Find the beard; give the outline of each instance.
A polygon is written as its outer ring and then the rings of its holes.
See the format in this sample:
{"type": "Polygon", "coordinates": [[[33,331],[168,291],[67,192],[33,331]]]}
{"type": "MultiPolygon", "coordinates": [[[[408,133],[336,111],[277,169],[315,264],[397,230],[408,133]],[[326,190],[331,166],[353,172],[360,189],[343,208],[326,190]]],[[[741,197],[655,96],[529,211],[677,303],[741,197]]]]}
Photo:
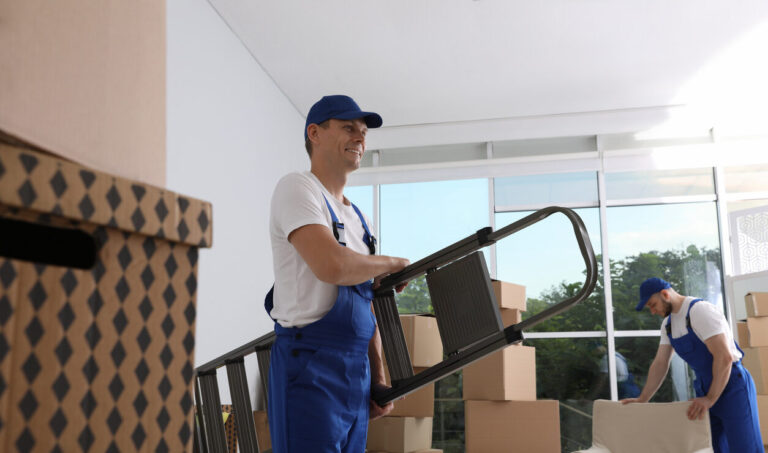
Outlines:
{"type": "Polygon", "coordinates": [[[662,302],[664,306],[664,311],[665,317],[670,316],[670,315],[672,311],[672,304],[662,300],[662,302]]]}

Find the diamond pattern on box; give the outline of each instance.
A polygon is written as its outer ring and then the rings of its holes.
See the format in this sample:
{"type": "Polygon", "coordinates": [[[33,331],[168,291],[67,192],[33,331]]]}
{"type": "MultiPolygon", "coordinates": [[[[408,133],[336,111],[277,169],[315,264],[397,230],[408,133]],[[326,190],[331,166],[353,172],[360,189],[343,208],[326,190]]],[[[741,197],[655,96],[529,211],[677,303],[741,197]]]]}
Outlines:
{"type": "Polygon", "coordinates": [[[0,216],[84,231],[95,237],[98,253],[96,265],[90,271],[0,258],[0,449],[4,452],[83,452],[152,451],[182,452],[191,450],[191,422],[197,247],[211,244],[211,205],[163,190],[92,171],[54,157],[0,144],[0,216]]]}

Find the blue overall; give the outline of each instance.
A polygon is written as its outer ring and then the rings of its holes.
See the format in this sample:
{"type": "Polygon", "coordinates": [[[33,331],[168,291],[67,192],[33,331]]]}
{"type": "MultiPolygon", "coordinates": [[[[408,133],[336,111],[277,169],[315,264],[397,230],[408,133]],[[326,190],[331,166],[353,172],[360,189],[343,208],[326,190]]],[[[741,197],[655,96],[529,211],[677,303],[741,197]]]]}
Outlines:
{"type": "Polygon", "coordinates": [[[627,376],[625,380],[617,382],[618,392],[619,399],[629,398],[633,398],[638,396],[641,392],[640,388],[635,384],[635,379],[633,375],[629,370],[629,368],[625,358],[621,354],[617,353],[617,359],[623,360],[627,369],[627,376]]]}
{"type": "MultiPolygon", "coordinates": [[[[716,453],[764,453],[759,424],[755,385],[751,376],[739,361],[732,363],[731,373],[727,385],[715,404],[709,409],[713,446],[716,453]]],[[[678,338],[672,338],[669,316],[667,320],[666,331],[674,351],[694,369],[696,376],[694,383],[696,397],[706,396],[713,379],[712,371],[713,357],[705,345],[691,329],[690,318],[690,309],[702,299],[696,299],[690,303],[686,317],[686,334],[678,338]]],[[[736,344],[738,351],[742,350],[736,344]]]]}
{"type": "MultiPolygon", "coordinates": [[[[276,339],[271,351],[268,387],[268,416],[273,452],[278,453],[304,453],[308,452],[329,453],[362,453],[365,449],[369,416],[370,390],[370,373],[368,357],[368,345],[375,331],[375,318],[371,310],[371,301],[373,297],[372,282],[368,281],[354,286],[339,286],[337,298],[331,310],[321,319],[302,327],[285,328],[275,322],[276,339]]],[[[341,245],[345,246],[343,228],[326,198],[326,203],[333,221],[333,233],[341,245]]],[[[366,231],[363,238],[371,253],[375,253],[375,238],[371,235],[360,211],[353,205],[366,231]]],[[[265,307],[270,314],[273,305],[273,290],[269,291],[265,300],[265,307]]]]}

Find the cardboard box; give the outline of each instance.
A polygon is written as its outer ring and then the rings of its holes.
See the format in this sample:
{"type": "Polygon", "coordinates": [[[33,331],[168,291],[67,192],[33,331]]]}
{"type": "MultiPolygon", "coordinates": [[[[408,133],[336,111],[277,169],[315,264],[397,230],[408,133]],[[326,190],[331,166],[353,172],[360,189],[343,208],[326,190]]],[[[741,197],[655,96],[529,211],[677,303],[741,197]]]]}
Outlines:
{"type": "Polygon", "coordinates": [[[768,316],[768,292],[750,292],[745,295],[745,300],[747,315],[749,317],[764,317],[768,316]]]}
{"type": "Polygon", "coordinates": [[[412,315],[401,315],[400,319],[405,339],[411,359],[412,365],[416,367],[430,367],[442,361],[443,357],[443,349],[436,319],[430,316],[412,315]]]}
{"type": "Polygon", "coordinates": [[[464,368],[463,373],[463,400],[490,400],[505,401],[514,400],[531,401],[536,399],[536,383],[535,348],[530,346],[513,345],[494,353],[464,368]]]}
{"type": "Polygon", "coordinates": [[[492,280],[492,285],[497,302],[500,308],[517,309],[521,311],[526,311],[526,290],[525,286],[510,283],[497,280],[492,280]]]}
{"type": "MultiPolygon", "coordinates": [[[[389,416],[412,417],[434,417],[434,401],[435,385],[433,383],[423,387],[418,390],[407,395],[400,400],[394,401],[394,410],[387,415],[389,416]]],[[[384,365],[385,381],[387,385],[391,384],[390,376],[385,360],[384,365]]],[[[427,369],[415,366],[414,371],[415,374],[427,369]]]]}
{"type": "MultiPolygon", "coordinates": [[[[47,264],[0,256],[0,351],[0,380],[6,388],[0,394],[0,445],[22,451],[110,451],[113,444],[134,451],[155,450],[160,445],[172,452],[191,451],[193,423],[193,386],[198,248],[211,244],[211,205],[146,185],[96,172],[53,156],[0,144],[0,216],[5,224],[23,222],[20,231],[31,235],[43,226],[58,234],[79,236],[92,246],[90,255],[76,249],[57,258],[96,257],[92,268],[47,264]]],[[[40,235],[31,237],[35,242],[46,239],[40,235]]]]}
{"type": "Polygon", "coordinates": [[[268,419],[266,410],[262,410],[253,412],[259,451],[265,451],[271,448],[271,439],[269,429],[268,419]]]}
{"type": "Polygon", "coordinates": [[[560,434],[559,402],[555,400],[540,400],[538,401],[465,401],[465,444],[467,453],[507,453],[512,452],[561,453],[560,434]]]}
{"type": "Polygon", "coordinates": [[[432,440],[432,425],[433,419],[429,417],[420,418],[410,417],[383,417],[369,423],[367,449],[371,451],[384,451],[392,453],[410,453],[420,450],[431,448],[432,440]]]}
{"type": "Polygon", "coordinates": [[[758,414],[760,421],[760,426],[761,436],[764,443],[768,437],[768,395],[757,395],[758,414]]]}
{"type": "Polygon", "coordinates": [[[0,17],[2,21],[2,38],[0,42],[0,131],[81,164],[124,177],[159,186],[165,186],[166,160],[166,9],[164,1],[127,2],[119,0],[91,2],[51,2],[44,0],[0,1],[0,17]]]}
{"type": "Polygon", "coordinates": [[[757,394],[768,394],[768,347],[757,347],[755,348],[742,348],[744,355],[742,363],[748,370],[752,376],[755,384],[757,394]]]}
{"type": "Polygon", "coordinates": [[[740,347],[745,348],[751,347],[749,340],[748,327],[746,321],[740,321],[736,323],[737,329],[737,341],[740,347]]]}
{"type": "Polygon", "coordinates": [[[501,308],[500,313],[502,321],[503,326],[506,327],[522,322],[522,311],[518,309],[501,308]]]}
{"type": "Polygon", "coordinates": [[[747,318],[748,342],[751,348],[752,347],[768,346],[768,317],[757,317],[753,318],[747,318]]]}

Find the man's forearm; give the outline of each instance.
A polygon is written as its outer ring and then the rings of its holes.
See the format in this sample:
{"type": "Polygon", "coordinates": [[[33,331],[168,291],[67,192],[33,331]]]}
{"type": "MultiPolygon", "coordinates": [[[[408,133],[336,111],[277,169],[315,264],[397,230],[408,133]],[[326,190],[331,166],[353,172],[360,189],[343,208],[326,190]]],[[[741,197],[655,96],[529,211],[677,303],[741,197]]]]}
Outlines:
{"type": "Polygon", "coordinates": [[[647,379],[642,391],[638,398],[642,402],[647,402],[651,399],[658,389],[663,381],[668,371],[669,363],[658,360],[654,360],[649,370],[647,379]]]}
{"type": "Polygon", "coordinates": [[[377,325],[373,336],[369,343],[368,353],[371,372],[371,384],[385,384],[385,379],[383,362],[382,357],[382,346],[381,337],[377,325]]]}
{"type": "Polygon", "coordinates": [[[712,365],[713,379],[706,396],[713,404],[716,402],[724,390],[729,380],[732,366],[731,357],[725,357],[715,358],[712,365]]]}

